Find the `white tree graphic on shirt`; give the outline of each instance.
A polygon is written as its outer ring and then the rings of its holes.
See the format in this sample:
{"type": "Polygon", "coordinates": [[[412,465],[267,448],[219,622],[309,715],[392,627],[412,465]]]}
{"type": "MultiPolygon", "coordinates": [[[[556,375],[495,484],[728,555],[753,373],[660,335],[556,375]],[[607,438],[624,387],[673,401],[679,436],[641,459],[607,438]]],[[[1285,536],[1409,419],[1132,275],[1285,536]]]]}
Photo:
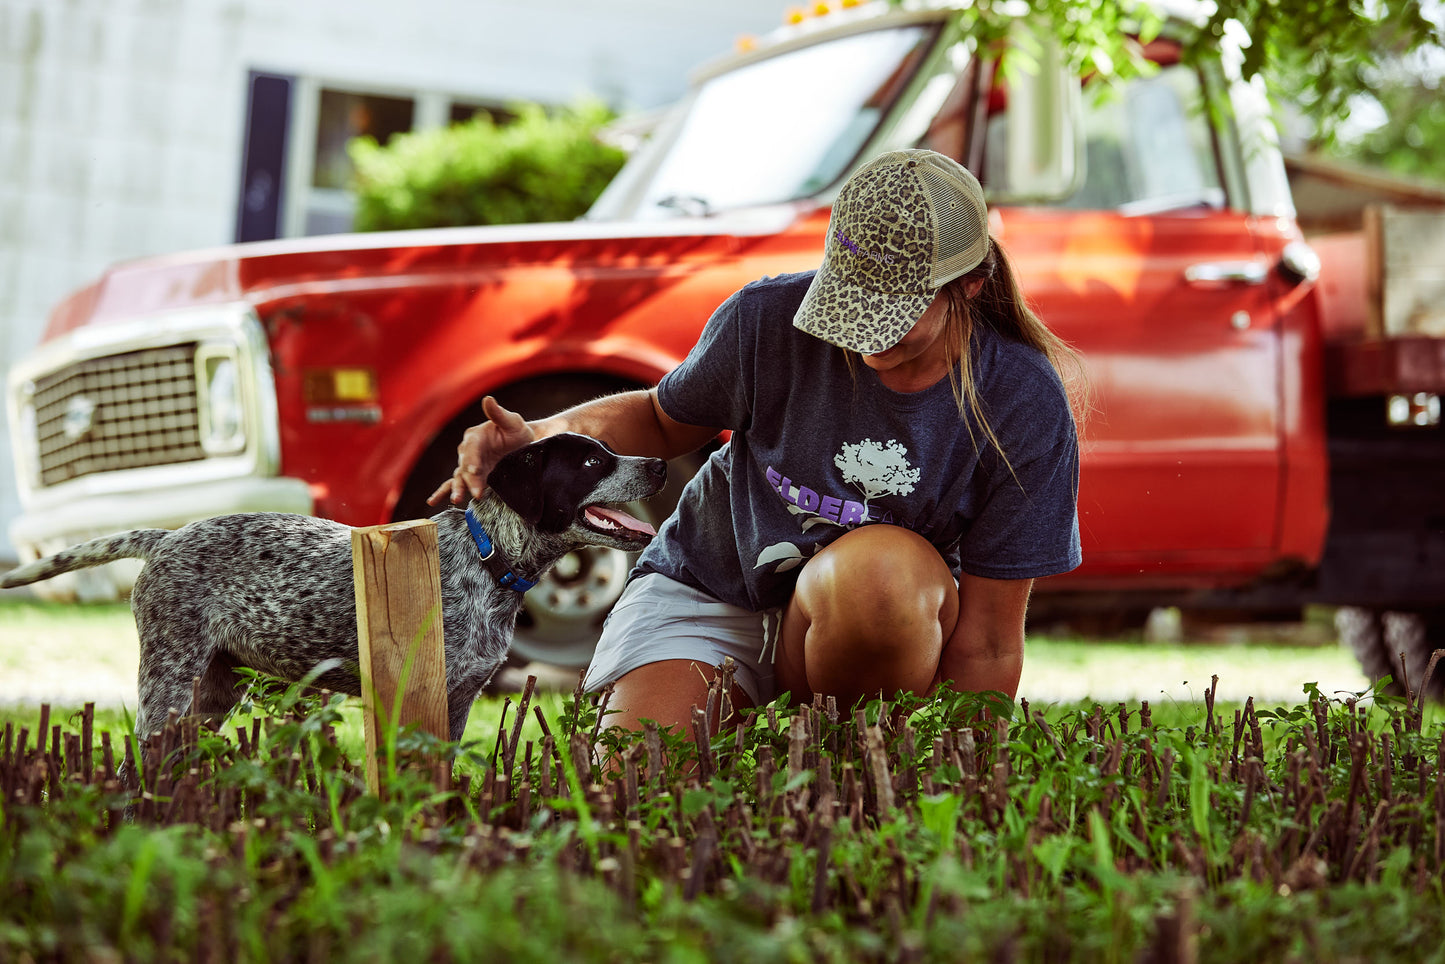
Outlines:
{"type": "MultiPolygon", "coordinates": [[[[884,495],[906,496],[912,493],[921,476],[921,470],[913,467],[907,457],[907,448],[895,439],[882,443],[867,438],[857,443],[844,443],[834,462],[846,482],[855,486],[863,493],[865,508],[875,498],[884,495]]],[[[776,563],[775,572],[784,572],[801,565],[806,559],[799,547],[790,542],[780,542],[765,548],[759,555],[755,568],[776,563]]],[[[789,509],[795,516],[801,516],[800,527],[805,532],[814,525],[822,523],[838,524],[832,520],[800,508],[790,499],[789,509]]]]}
{"type": "Polygon", "coordinates": [[[903,496],[912,493],[921,475],[921,470],[913,468],[907,458],[907,450],[898,440],[890,440],[885,444],[866,438],[857,444],[845,443],[834,461],[845,481],[856,486],[864,493],[865,506],[878,496],[888,494],[903,496]]]}

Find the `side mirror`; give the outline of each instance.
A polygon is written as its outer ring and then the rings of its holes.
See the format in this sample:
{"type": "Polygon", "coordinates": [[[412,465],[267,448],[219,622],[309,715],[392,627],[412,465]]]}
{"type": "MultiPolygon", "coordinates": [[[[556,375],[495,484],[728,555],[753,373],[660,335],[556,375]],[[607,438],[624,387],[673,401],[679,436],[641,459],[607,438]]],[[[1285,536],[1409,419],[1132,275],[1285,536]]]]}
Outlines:
{"type": "Polygon", "coordinates": [[[1016,29],[1001,73],[1008,92],[1004,128],[1004,154],[1001,169],[989,168],[990,201],[1043,202],[1065,199],[1077,191],[1084,177],[1081,125],[1082,109],[1080,82],[1065,69],[1063,53],[1056,41],[1021,24],[1016,29]]]}

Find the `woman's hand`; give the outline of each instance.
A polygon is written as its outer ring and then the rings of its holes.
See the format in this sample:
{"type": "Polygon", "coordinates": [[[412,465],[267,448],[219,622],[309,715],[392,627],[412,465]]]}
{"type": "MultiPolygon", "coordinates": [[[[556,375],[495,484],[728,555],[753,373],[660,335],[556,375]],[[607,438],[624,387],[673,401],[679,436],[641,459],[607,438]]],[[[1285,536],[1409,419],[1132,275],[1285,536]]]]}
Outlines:
{"type": "Polygon", "coordinates": [[[486,396],[481,404],[488,421],[467,429],[458,448],[458,466],[452,475],[426,500],[433,506],[447,500],[456,505],[464,505],[472,498],[478,498],[485,492],[487,475],[505,455],[535,440],[539,436],[531,425],[517,413],[505,409],[491,396],[486,396]]]}

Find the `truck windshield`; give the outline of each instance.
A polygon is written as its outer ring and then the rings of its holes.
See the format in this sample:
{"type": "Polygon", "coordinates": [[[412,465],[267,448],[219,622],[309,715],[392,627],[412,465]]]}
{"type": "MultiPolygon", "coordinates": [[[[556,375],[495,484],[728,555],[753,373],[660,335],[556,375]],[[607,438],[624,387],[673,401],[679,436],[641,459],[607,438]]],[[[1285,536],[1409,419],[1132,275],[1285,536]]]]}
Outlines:
{"type": "Polygon", "coordinates": [[[596,202],[588,217],[594,219],[649,219],[708,214],[728,209],[794,200],[815,194],[845,174],[894,101],[919,68],[937,31],[933,26],[908,25],[845,36],[760,60],[708,79],[675,110],[596,202]]]}

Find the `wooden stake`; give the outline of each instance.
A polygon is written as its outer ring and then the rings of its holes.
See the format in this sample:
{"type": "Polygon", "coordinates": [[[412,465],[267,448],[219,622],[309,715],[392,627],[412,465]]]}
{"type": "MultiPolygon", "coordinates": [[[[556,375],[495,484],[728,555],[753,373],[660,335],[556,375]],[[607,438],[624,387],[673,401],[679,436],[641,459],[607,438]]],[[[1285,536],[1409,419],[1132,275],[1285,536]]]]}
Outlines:
{"type": "Polygon", "coordinates": [[[380,757],[387,745],[389,724],[397,730],[413,723],[442,740],[449,740],[449,731],[438,546],[435,523],[428,519],[353,529],[352,547],[367,758],[366,773],[369,791],[379,793],[381,784],[380,757]]]}

